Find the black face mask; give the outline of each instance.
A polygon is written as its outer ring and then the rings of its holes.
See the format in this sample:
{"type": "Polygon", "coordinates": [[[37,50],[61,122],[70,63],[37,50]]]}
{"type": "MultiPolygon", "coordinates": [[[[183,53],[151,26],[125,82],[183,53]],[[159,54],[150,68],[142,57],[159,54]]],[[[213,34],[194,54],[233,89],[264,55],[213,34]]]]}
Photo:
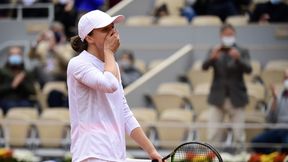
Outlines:
{"type": "Polygon", "coordinates": [[[54,36],[55,36],[56,43],[59,43],[61,40],[61,33],[59,32],[54,32],[54,36]]]}
{"type": "Polygon", "coordinates": [[[7,66],[10,70],[23,70],[24,68],[24,64],[15,65],[11,64],[8,63],[7,66]]]}

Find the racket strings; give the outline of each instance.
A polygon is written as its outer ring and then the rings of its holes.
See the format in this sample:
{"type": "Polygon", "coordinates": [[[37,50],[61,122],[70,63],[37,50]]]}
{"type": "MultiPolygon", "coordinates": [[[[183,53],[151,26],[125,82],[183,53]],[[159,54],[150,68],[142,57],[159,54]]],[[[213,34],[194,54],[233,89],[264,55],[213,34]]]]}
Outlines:
{"type": "Polygon", "coordinates": [[[187,144],[189,145],[184,145],[177,150],[176,151],[174,155],[171,159],[171,162],[219,162],[219,160],[216,156],[215,152],[213,150],[206,146],[198,144],[187,144]]]}

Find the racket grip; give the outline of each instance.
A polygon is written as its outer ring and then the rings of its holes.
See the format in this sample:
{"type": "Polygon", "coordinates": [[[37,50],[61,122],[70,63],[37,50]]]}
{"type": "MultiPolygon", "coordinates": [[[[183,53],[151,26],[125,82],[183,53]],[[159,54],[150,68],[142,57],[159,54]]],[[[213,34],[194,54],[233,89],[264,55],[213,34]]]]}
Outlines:
{"type": "Polygon", "coordinates": [[[157,159],[153,159],[152,162],[158,162],[158,160],[157,159]]]}

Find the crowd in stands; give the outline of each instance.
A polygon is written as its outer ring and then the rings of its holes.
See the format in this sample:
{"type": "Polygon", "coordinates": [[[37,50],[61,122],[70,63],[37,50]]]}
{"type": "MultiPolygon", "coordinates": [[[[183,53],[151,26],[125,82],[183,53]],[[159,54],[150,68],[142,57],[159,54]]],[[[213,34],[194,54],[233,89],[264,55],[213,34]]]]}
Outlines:
{"type": "MultiPolygon", "coordinates": [[[[24,47],[20,45],[11,46],[7,49],[7,53],[3,53],[7,59],[2,61],[5,66],[1,68],[1,86],[0,90],[1,96],[0,106],[5,116],[11,107],[36,107],[42,109],[46,107],[68,107],[68,98],[64,91],[60,89],[49,90],[49,94],[45,94],[44,102],[45,104],[36,102],[39,97],[38,90],[44,95],[47,88],[47,83],[56,82],[66,83],[66,73],[68,61],[77,54],[72,49],[69,42],[71,36],[75,34],[75,23],[81,15],[92,10],[99,9],[104,10],[112,7],[117,4],[120,0],[113,0],[109,1],[101,0],[88,1],[78,0],[53,1],[49,0],[34,0],[12,1],[9,0],[5,1],[1,1],[1,4],[31,6],[46,3],[54,5],[54,21],[50,24],[49,28],[38,33],[38,35],[35,41],[31,43],[31,46],[27,53],[24,53],[24,47]],[[27,68],[24,62],[25,58],[29,60],[29,68],[27,68]]],[[[124,51],[119,60],[120,69],[123,74],[122,77],[124,87],[131,83],[141,76],[143,74],[134,67],[134,56],[132,51],[124,51]]],[[[42,8],[37,10],[30,10],[23,11],[23,16],[35,18],[43,17],[42,13],[43,9],[42,8]]],[[[12,10],[1,10],[0,17],[7,18],[15,16],[15,10],[11,9],[12,10]]]]}
{"type": "MultiPolygon", "coordinates": [[[[54,8],[54,20],[61,22],[64,26],[65,35],[69,37],[75,35],[75,26],[78,18],[83,14],[89,11],[97,9],[106,10],[112,7],[122,0],[91,0],[87,1],[83,0],[2,0],[0,4],[8,4],[13,6],[20,5],[24,5],[23,13],[23,17],[28,18],[44,18],[48,16],[48,11],[44,7],[38,8],[29,8],[29,6],[40,4],[53,4],[54,8]]],[[[0,18],[15,18],[17,13],[16,9],[6,9],[0,9],[0,18]]]]}
{"type": "MultiPolygon", "coordinates": [[[[266,2],[260,2],[256,3],[251,0],[191,0],[186,0],[185,5],[179,9],[179,15],[183,16],[187,18],[188,22],[191,22],[195,16],[211,15],[216,16],[220,18],[222,22],[225,22],[227,18],[231,16],[248,15],[249,19],[248,21],[252,23],[266,23],[270,22],[273,23],[288,22],[287,18],[288,8],[288,4],[283,0],[270,0],[266,2]]],[[[155,8],[153,14],[155,16],[156,20],[163,16],[167,16],[171,15],[169,8],[165,2],[155,8]]]]}

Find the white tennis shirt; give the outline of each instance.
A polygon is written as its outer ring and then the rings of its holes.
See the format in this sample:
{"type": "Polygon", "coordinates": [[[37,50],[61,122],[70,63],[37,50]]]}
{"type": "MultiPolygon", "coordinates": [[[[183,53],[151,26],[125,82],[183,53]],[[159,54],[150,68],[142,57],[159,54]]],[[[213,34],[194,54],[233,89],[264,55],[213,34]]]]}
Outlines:
{"type": "Polygon", "coordinates": [[[91,54],[86,51],[84,51],[69,61],[67,72],[67,79],[69,99],[69,105],[71,128],[71,144],[72,162],[78,162],[90,157],[97,158],[109,161],[125,161],[126,156],[125,133],[130,134],[133,129],[139,127],[139,124],[133,115],[126,101],[121,83],[116,78],[112,73],[105,71],[104,73],[104,63],[91,54]]]}

